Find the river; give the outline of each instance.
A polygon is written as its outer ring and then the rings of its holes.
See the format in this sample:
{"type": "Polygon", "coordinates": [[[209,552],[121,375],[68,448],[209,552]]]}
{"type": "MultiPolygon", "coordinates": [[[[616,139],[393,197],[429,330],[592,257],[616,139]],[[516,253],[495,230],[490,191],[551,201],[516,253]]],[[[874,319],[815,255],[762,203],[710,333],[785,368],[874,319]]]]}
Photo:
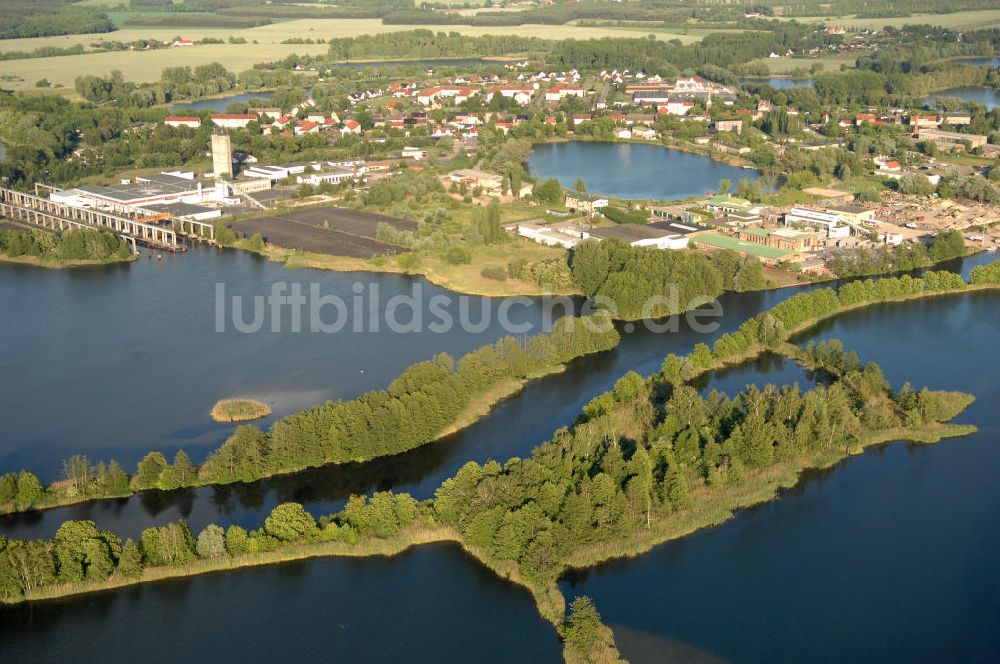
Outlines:
{"type": "Polygon", "coordinates": [[[580,141],[536,145],[528,161],[529,171],[541,179],[556,178],[564,187],[573,188],[578,179],[582,179],[590,193],[627,199],[675,200],[703,195],[716,190],[721,179],[728,179],[734,184],[741,178],[752,180],[759,174],[756,170],[740,168],[700,155],[654,145],[580,141]]]}
{"type": "Polygon", "coordinates": [[[838,338],[865,360],[876,360],[896,387],[909,380],[916,386],[970,391],[978,400],[959,420],[979,426],[978,434],[929,446],[896,443],[872,449],[829,470],[809,472],[777,501],[741,512],[728,523],[661,546],[638,558],[612,562],[571,575],[560,584],[568,598],[582,594],[592,596],[606,623],[613,625],[622,654],[634,663],[663,661],[672,656],[707,662],[996,661],[1000,658],[1000,577],[995,553],[1000,547],[1000,494],[995,481],[1000,472],[1000,389],[994,370],[1000,363],[1000,295],[979,293],[872,307],[842,315],[796,340],[838,338]]]}
{"type": "Polygon", "coordinates": [[[986,87],[961,87],[944,90],[934,93],[924,98],[923,104],[930,108],[937,108],[940,98],[958,97],[966,101],[971,101],[977,103],[986,107],[987,111],[994,110],[1000,103],[1000,92],[994,89],[986,87]]]}

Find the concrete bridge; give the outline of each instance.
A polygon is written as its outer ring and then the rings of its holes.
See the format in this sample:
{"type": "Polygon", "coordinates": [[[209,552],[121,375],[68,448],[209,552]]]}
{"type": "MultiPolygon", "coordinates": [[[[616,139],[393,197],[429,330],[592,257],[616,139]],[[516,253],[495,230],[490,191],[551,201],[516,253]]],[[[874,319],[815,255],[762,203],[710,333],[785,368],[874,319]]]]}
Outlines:
{"type": "Polygon", "coordinates": [[[95,229],[108,229],[126,238],[134,247],[136,243],[151,247],[171,251],[183,251],[187,248],[178,241],[176,232],[171,228],[158,226],[87,208],[79,208],[54,202],[48,199],[22,192],[0,188],[0,215],[27,224],[50,230],[95,229]]]}

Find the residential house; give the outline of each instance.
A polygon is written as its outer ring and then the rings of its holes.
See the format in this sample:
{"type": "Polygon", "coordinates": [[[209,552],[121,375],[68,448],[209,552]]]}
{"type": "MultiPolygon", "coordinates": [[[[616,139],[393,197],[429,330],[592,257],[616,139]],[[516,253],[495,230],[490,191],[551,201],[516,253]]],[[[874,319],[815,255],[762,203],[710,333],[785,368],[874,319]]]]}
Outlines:
{"type": "Polygon", "coordinates": [[[726,132],[733,133],[740,135],[742,132],[743,121],[740,119],[729,119],[725,120],[715,120],[714,127],[717,132],[726,132]]]}
{"type": "Polygon", "coordinates": [[[199,128],[201,125],[201,120],[199,117],[191,116],[169,116],[164,119],[165,126],[178,127],[199,128]]]}

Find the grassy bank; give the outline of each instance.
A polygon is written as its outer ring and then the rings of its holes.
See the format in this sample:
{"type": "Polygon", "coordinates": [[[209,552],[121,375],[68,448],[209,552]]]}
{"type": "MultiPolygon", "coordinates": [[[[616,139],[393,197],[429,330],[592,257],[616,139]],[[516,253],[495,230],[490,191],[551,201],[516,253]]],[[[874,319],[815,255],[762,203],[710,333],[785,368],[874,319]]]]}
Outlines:
{"type": "Polygon", "coordinates": [[[354,545],[341,542],[324,542],[291,544],[274,551],[201,559],[180,565],[144,569],[138,577],[131,578],[116,574],[103,581],[87,581],[50,586],[31,591],[24,599],[14,602],[0,602],[10,605],[31,601],[48,600],[95,592],[107,591],[139,584],[211,573],[320,557],[340,556],[345,557],[389,556],[397,554],[417,545],[451,541],[460,543],[460,536],[452,529],[442,526],[410,528],[391,539],[365,539],[354,545]]]}
{"type": "Polygon", "coordinates": [[[0,252],[0,263],[5,263],[19,265],[24,265],[49,269],[67,269],[100,266],[132,262],[138,259],[139,254],[133,254],[126,258],[120,259],[116,258],[97,260],[99,259],[51,259],[34,256],[24,256],[10,257],[0,252]]]}
{"type": "Polygon", "coordinates": [[[454,422],[441,432],[439,439],[450,435],[470,426],[490,413],[497,404],[521,391],[527,383],[545,376],[560,373],[566,370],[564,365],[537,372],[524,379],[507,379],[475,397],[467,408],[456,418],[454,422]]]}
{"type": "MultiPolygon", "coordinates": [[[[421,276],[436,285],[459,294],[490,297],[561,295],[580,295],[573,290],[559,291],[547,291],[533,282],[510,279],[502,281],[485,277],[481,274],[484,267],[506,267],[507,263],[520,258],[531,260],[543,260],[564,255],[564,251],[535,244],[518,243],[516,252],[497,247],[476,247],[470,264],[454,265],[438,257],[421,255],[421,263],[415,267],[404,267],[399,264],[398,257],[371,259],[361,259],[292,250],[268,244],[261,254],[270,260],[283,263],[290,269],[319,269],[343,272],[366,272],[400,274],[421,276]]],[[[246,240],[236,243],[239,248],[246,249],[246,240]]]]}
{"type": "Polygon", "coordinates": [[[878,301],[863,302],[843,307],[829,314],[810,318],[786,330],[790,338],[806,331],[824,321],[852,311],[882,304],[899,303],[922,299],[985,291],[1000,291],[1000,284],[967,284],[964,288],[960,289],[927,291],[885,298],[878,301]]]}

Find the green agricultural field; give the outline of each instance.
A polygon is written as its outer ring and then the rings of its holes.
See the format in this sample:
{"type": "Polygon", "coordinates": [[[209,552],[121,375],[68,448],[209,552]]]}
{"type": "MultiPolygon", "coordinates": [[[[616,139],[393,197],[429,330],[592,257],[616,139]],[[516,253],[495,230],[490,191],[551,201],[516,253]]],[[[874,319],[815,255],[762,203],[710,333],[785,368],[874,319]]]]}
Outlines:
{"type": "MultiPolygon", "coordinates": [[[[44,46],[68,47],[79,43],[87,47],[99,40],[130,41],[153,38],[165,41],[178,36],[194,40],[210,37],[224,39],[235,33],[247,39],[248,44],[217,44],[142,52],[97,53],[74,56],[0,61],[0,75],[17,75],[24,81],[6,85],[18,89],[32,89],[36,80],[46,78],[56,85],[71,88],[76,77],[87,74],[104,74],[113,70],[121,70],[128,81],[147,82],[158,80],[163,68],[181,64],[193,66],[217,61],[232,71],[244,71],[256,63],[282,59],[292,54],[315,55],[326,53],[325,44],[281,44],[283,40],[294,37],[327,39],[377,33],[405,31],[417,27],[476,36],[487,34],[515,34],[552,39],[576,38],[581,39],[614,36],[639,37],[636,31],[625,28],[533,25],[513,27],[487,26],[385,26],[377,19],[333,20],[302,19],[277,23],[252,29],[235,31],[225,28],[184,29],[180,28],[129,28],[106,34],[0,40],[0,50],[31,50],[44,46]]],[[[696,42],[701,36],[657,32],[657,38],[665,40],[676,38],[696,42]]]]}
{"type": "Polygon", "coordinates": [[[7,74],[20,76],[24,82],[3,84],[7,88],[33,90],[35,81],[46,77],[57,88],[72,89],[76,78],[83,75],[94,74],[102,75],[114,70],[120,70],[126,80],[138,82],[152,82],[158,80],[164,68],[182,65],[196,66],[217,61],[231,71],[243,71],[251,68],[254,63],[281,59],[291,54],[320,54],[326,52],[326,45],[302,45],[256,44],[235,45],[226,44],[196,46],[179,49],[168,48],[143,52],[115,52],[7,61],[0,62],[0,76],[7,74]]]}
{"type": "Polygon", "coordinates": [[[901,27],[905,25],[927,24],[952,29],[980,29],[1000,27],[1000,9],[956,12],[949,14],[917,14],[907,17],[884,18],[826,17],[802,17],[780,18],[780,20],[794,20],[805,23],[821,23],[842,25],[849,30],[854,29],[880,29],[886,26],[901,27]]]}
{"type": "MultiPolygon", "coordinates": [[[[582,39],[615,36],[637,37],[636,30],[622,27],[595,27],[563,25],[486,26],[438,25],[417,26],[401,25],[383,25],[379,19],[299,19],[275,23],[250,29],[236,30],[228,28],[130,27],[111,33],[0,40],[0,51],[29,51],[42,46],[68,47],[77,44],[87,46],[96,41],[105,40],[128,41],[153,38],[164,40],[179,36],[194,40],[208,37],[225,39],[230,36],[242,36],[249,41],[256,40],[261,44],[275,44],[293,37],[331,38],[422,29],[458,33],[475,36],[487,34],[517,34],[522,36],[555,39],[575,38],[582,39]]],[[[658,38],[666,40],[677,36],[676,31],[657,34],[658,38]]]]}

